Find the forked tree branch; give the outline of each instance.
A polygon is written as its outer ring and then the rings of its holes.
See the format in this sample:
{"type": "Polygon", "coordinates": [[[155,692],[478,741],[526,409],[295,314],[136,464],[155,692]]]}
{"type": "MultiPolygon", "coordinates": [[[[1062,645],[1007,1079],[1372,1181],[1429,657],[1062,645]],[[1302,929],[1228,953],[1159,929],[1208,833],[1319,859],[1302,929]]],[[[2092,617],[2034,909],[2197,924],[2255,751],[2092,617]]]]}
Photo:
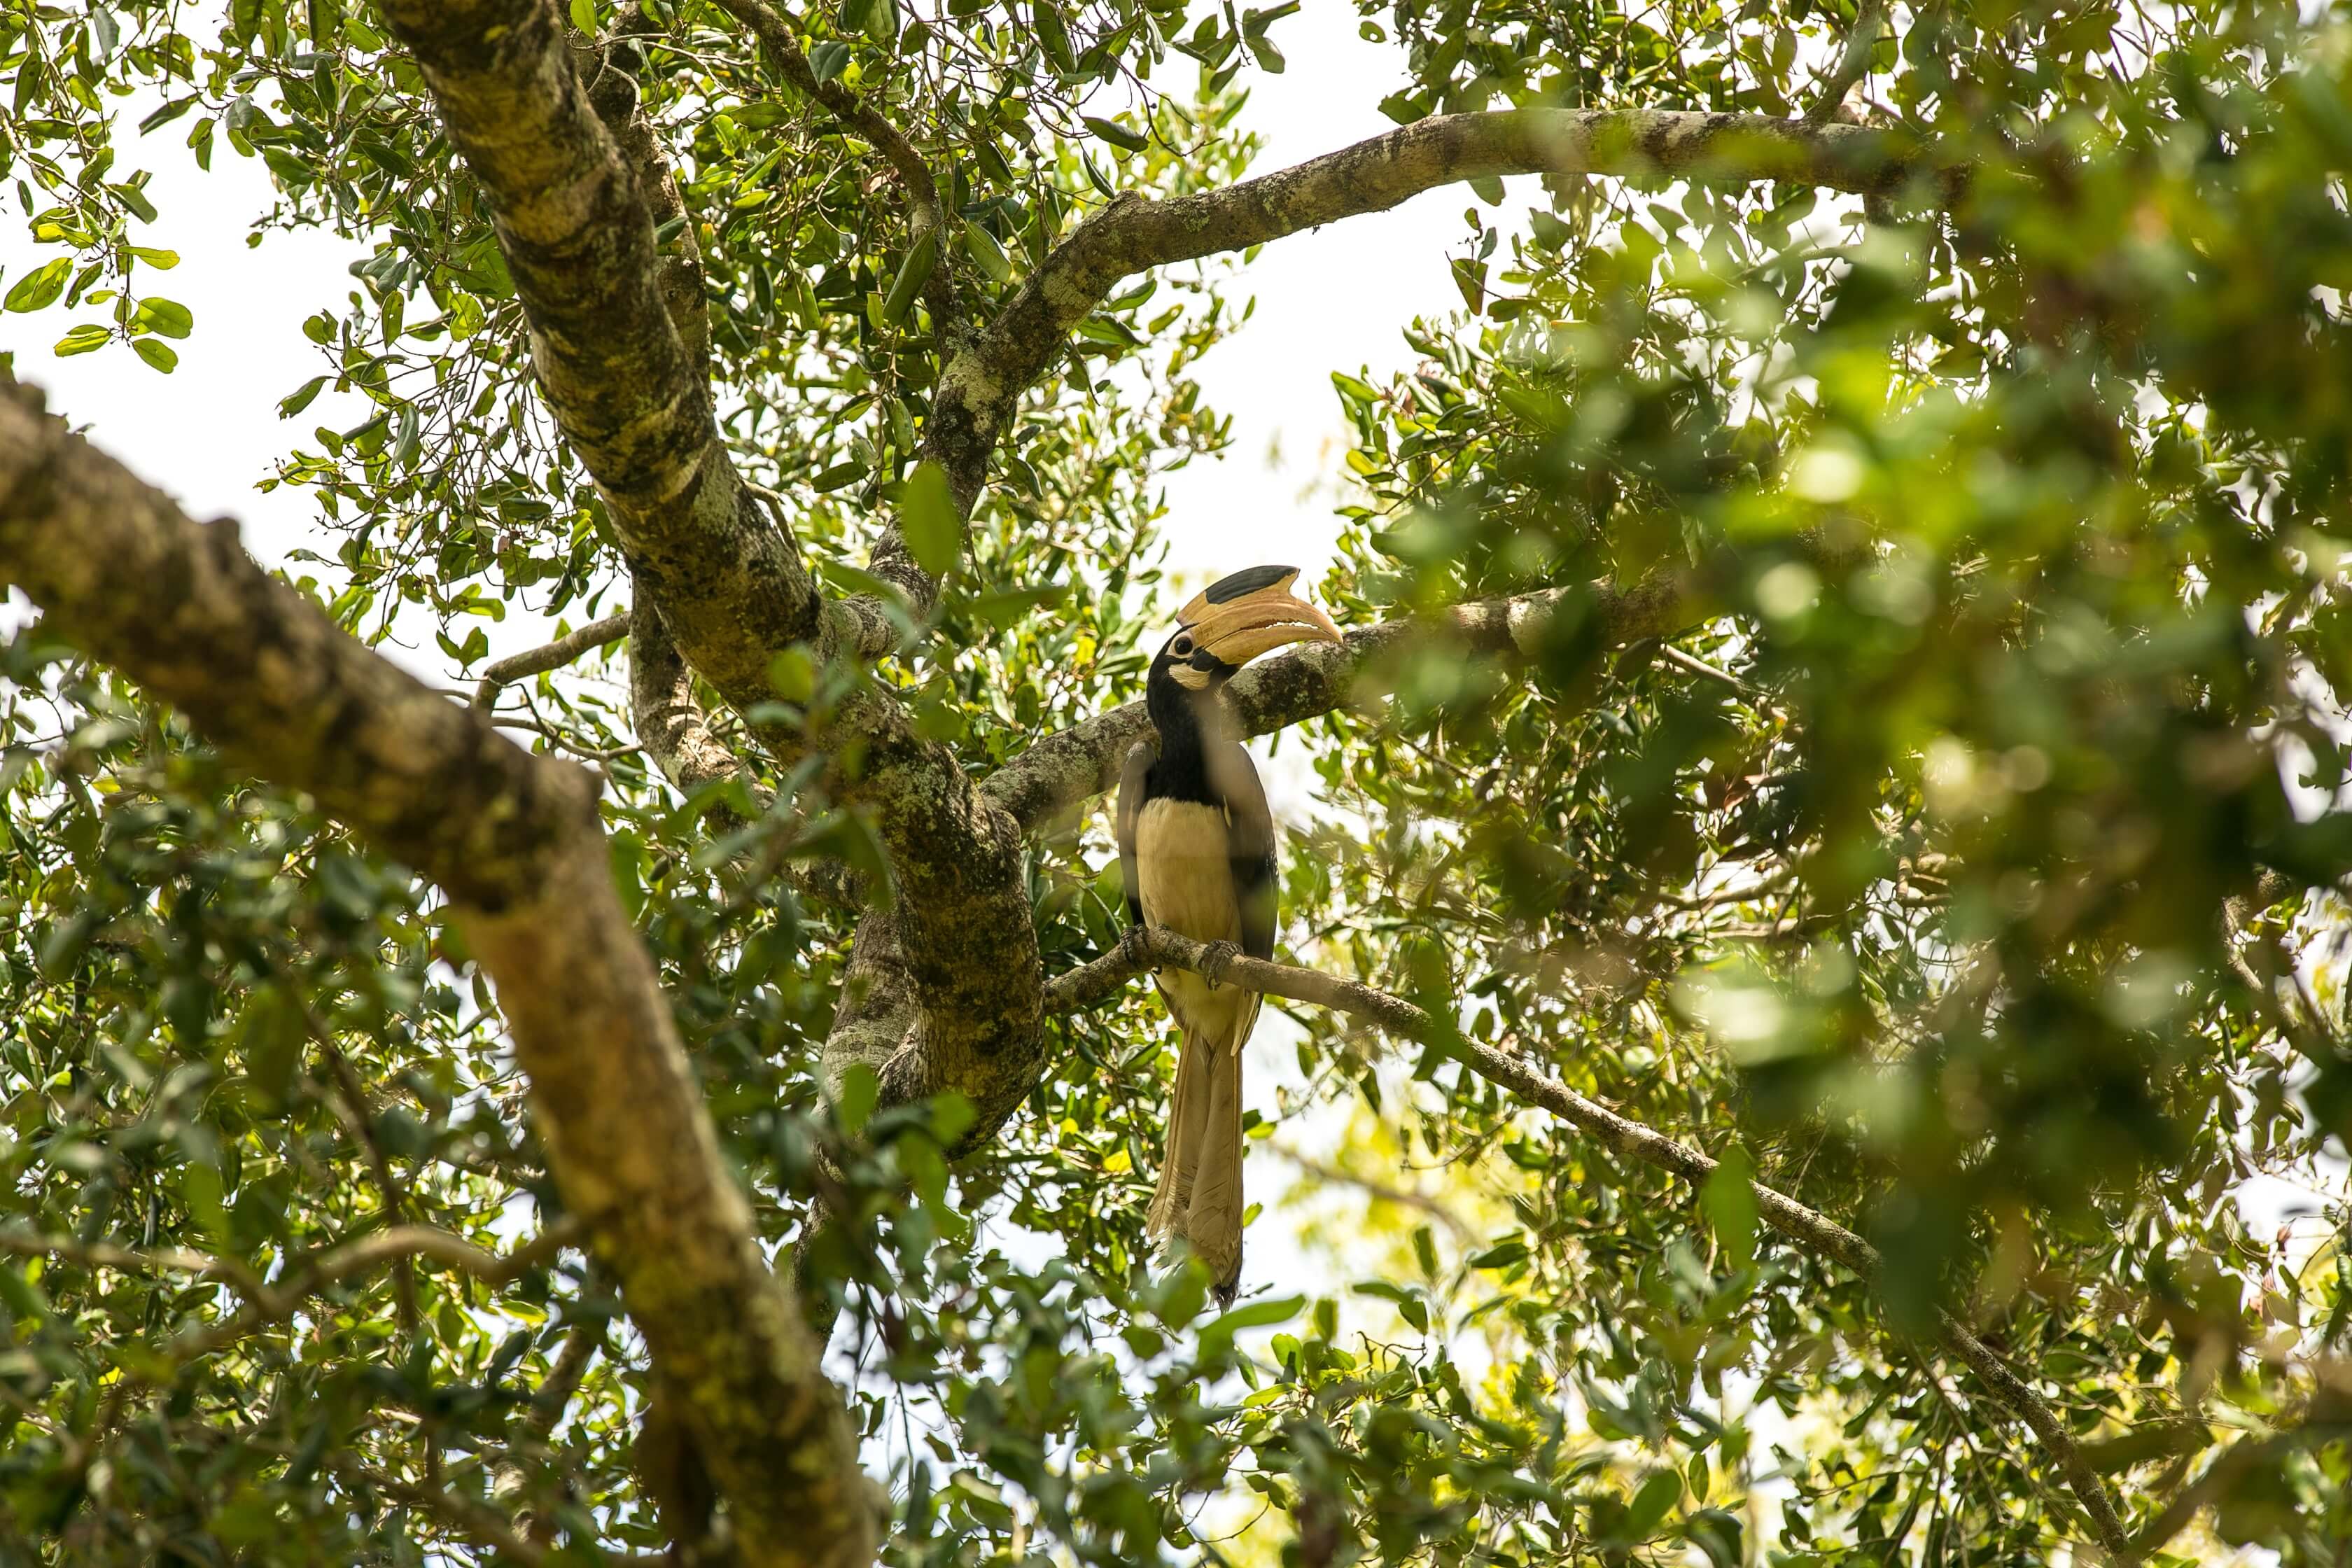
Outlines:
{"type": "MultiPolygon", "coordinates": [[[[824,599],[791,538],[740,478],[718,435],[704,379],[683,348],[659,290],[649,203],[580,81],[553,5],[543,0],[387,0],[383,11],[420,67],[454,144],[491,199],[499,241],[531,325],[533,363],[551,405],[605,496],[641,606],[650,603],[686,662],[740,713],[772,700],[772,659],[795,644],[813,645],[821,664],[845,650],[874,651],[877,609],[824,599]]],[[[897,1080],[960,1090],[1000,1115],[1016,1102],[1036,1068],[1039,964],[1016,828],[982,802],[946,746],[920,739],[897,696],[871,684],[850,692],[823,727],[758,726],[760,740],[787,766],[812,752],[830,758],[829,792],[872,809],[899,872],[923,1041],[897,1080]]]]}
{"type": "Polygon", "coordinates": [[[43,612],[43,630],[128,673],[256,773],[297,791],[448,891],[461,929],[496,988],[560,1193],[607,1267],[664,1376],[690,1392],[696,1433],[751,1560],[848,1568],[871,1563],[875,1514],[841,1395],[824,1377],[798,1310],[767,1267],[747,1203],[724,1160],[651,963],[618,900],[588,776],[573,766],[522,752],[473,710],[448,701],[340,630],[318,606],[254,563],[226,522],[204,528],[39,409],[37,395],[0,376],[0,581],[21,587],[43,612]]]}
{"type": "MultiPolygon", "coordinates": [[[[1717,1171],[1717,1160],[1577,1093],[1530,1062],[1474,1040],[1409,1001],[1349,980],[1239,955],[1216,973],[1219,983],[1341,1011],[1366,1019],[1394,1037],[1443,1049],[1477,1075],[1566,1121],[1621,1156],[1652,1165],[1698,1186],[1717,1171]]],[[[2140,1557],[2103,1484],[2058,1414],[1989,1346],[1958,1320],[1938,1312],[1937,1338],[2032,1428],[2064,1474],[2099,1542],[2117,1563],[2135,1563],[2140,1557]]],[[[1200,972],[1210,960],[1210,948],[1162,928],[1138,931],[1111,952],[1055,979],[1048,986],[1047,1009],[1058,1015],[1096,1005],[1118,994],[1133,977],[1152,967],[1171,966],[1200,972]]],[[[1863,1237],[1773,1188],[1752,1183],[1760,1218],[1773,1230],[1874,1281],[1883,1273],[1883,1258],[1863,1237]]]]}
{"type": "Polygon", "coordinates": [[[1858,11],[1832,70],[1822,79],[1814,100],[1805,112],[1806,122],[1818,125],[1832,121],[1853,86],[1869,74],[1873,53],[1888,20],[1889,0],[1860,0],[1858,11]]]}

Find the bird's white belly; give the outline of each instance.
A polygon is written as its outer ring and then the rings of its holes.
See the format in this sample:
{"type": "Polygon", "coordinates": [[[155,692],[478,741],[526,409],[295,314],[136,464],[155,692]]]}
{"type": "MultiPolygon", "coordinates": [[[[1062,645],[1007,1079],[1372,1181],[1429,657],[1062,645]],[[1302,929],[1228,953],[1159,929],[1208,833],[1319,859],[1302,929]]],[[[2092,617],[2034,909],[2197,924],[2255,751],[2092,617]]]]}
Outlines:
{"type": "Polygon", "coordinates": [[[1198,803],[1160,799],[1145,804],[1135,828],[1138,889],[1146,922],[1201,942],[1240,941],[1240,918],[1232,868],[1228,824],[1222,809],[1198,803]]]}
{"type": "MultiPolygon", "coordinates": [[[[1161,799],[1146,803],[1135,826],[1138,892],[1147,925],[1171,930],[1198,942],[1240,942],[1242,930],[1232,865],[1228,825],[1223,809],[1197,803],[1161,799]]],[[[1255,1016],[1257,996],[1234,985],[1212,988],[1204,978],[1192,971],[1160,970],[1154,978],[1180,1022],[1237,1046],[1245,1030],[1244,1015],[1255,1016]]]]}

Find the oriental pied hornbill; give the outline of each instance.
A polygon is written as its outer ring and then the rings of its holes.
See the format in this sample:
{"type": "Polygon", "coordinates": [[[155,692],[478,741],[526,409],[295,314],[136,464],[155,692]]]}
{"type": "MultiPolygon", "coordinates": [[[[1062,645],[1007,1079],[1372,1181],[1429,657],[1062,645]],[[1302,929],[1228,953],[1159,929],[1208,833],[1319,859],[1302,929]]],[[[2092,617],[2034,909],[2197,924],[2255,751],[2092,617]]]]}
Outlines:
{"type": "MultiPolygon", "coordinates": [[[[1215,974],[1237,950],[1260,959],[1271,956],[1276,921],[1276,830],[1255,769],[1235,733],[1223,689],[1243,665],[1274,647],[1307,640],[1339,642],[1341,636],[1326,613],[1292,595],[1296,568],[1261,565],[1223,578],[1182,607],[1177,629],[1150,666],[1145,694],[1160,744],[1138,743],[1127,759],[1118,799],[1118,831],[1129,917],[1136,926],[1159,926],[1216,947],[1215,974]]],[[[1189,971],[1161,969],[1153,978],[1183,1035],[1163,1158],[1149,1225],[1157,1238],[1181,1237],[1208,1269],[1220,1300],[1229,1300],[1239,1280],[1243,1223],[1241,1055],[1259,1012],[1260,995],[1189,971]]]]}

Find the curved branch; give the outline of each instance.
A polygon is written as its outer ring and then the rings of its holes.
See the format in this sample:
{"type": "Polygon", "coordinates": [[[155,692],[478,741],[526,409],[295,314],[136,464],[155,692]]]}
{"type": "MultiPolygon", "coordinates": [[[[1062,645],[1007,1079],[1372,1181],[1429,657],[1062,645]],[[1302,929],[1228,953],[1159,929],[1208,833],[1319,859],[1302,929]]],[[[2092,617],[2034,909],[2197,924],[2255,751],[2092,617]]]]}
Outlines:
{"type": "MultiPolygon", "coordinates": [[[[1717,1160],[1568,1089],[1531,1062],[1472,1040],[1418,1005],[1359,983],[1241,955],[1224,965],[1218,979],[1262,994],[1312,1003],[1364,1018],[1393,1036],[1444,1050],[1472,1071],[1570,1123],[1621,1156],[1647,1163],[1698,1186],[1717,1171],[1717,1160]]],[[[2140,1560],[2099,1477],[2055,1411],[1994,1352],[1957,1319],[1938,1313],[1938,1338],[2031,1427],[2063,1471],[2097,1538],[2118,1564],[2140,1560]]],[[[1169,965],[1199,972],[1209,956],[1209,947],[1163,929],[1148,928],[1104,956],[1056,978],[1047,988],[1047,1010],[1062,1014],[1101,1004],[1118,994],[1130,979],[1149,968],[1169,965]]],[[[1753,1183],[1759,1215],[1772,1229],[1873,1280],[1883,1271],[1883,1258],[1863,1237],[1773,1188],[1753,1183]]]]}
{"type": "MultiPolygon", "coordinates": [[[[1133,273],[1251,247],[1353,216],[1386,210],[1425,191],[1473,179],[1515,174],[1597,175],[1748,184],[1779,181],[1883,197],[1925,180],[1938,199],[1950,200],[1965,174],[1933,147],[1898,132],[1755,115],[1656,110],[1600,110],[1530,109],[1431,117],[1300,164],[1215,190],[1154,201],[1126,194],[1075,230],[1020,287],[984,331],[942,370],[925,434],[924,452],[943,463],[959,503],[969,509],[985,479],[994,448],[1022,394],[1057,360],[1076,327],[1133,273]]],[[[938,586],[904,557],[905,544],[894,529],[877,550],[920,612],[934,603],[938,586]]]]}
{"type": "MultiPolygon", "coordinates": [[[[278,1281],[267,1282],[243,1262],[181,1248],[142,1249],[7,1226],[0,1229],[0,1252],[21,1257],[57,1256],[86,1269],[110,1269],[126,1273],[169,1269],[224,1279],[247,1299],[231,1316],[179,1336],[164,1350],[164,1361],[173,1368],[214,1352],[252,1333],[291,1318],[309,1298],[347,1279],[373,1272],[391,1263],[428,1259],[497,1286],[506,1284],[548,1261],[563,1247],[577,1240],[584,1226],[567,1217],[506,1255],[495,1254],[447,1230],[415,1225],[393,1226],[290,1262],[278,1281]]],[[[134,1368],[125,1374],[148,1383],[157,1379],[134,1368]]]]}
{"type": "Polygon", "coordinates": [[[494,703],[499,687],[564,667],[589,651],[614,642],[627,632],[630,617],[626,611],[591,622],[543,646],[499,659],[485,668],[474,696],[473,707],[485,710],[494,703]]]}
{"type": "Polygon", "coordinates": [[[244,553],[232,523],[203,527],[38,409],[38,396],[0,374],[0,580],[20,586],[42,611],[44,630],[127,672],[258,774],[294,789],[443,887],[499,1001],[530,1086],[530,1102],[567,1210],[579,1215],[665,1376],[690,1393],[696,1431],[751,1556],[840,1568],[870,1563],[875,1519],[846,1412],[787,1292],[768,1268],[748,1205],[721,1152],[652,963],[620,905],[588,775],[571,765],[531,756],[500,737],[486,715],[446,700],[338,629],[318,606],[244,553]]]}
{"type": "MultiPolygon", "coordinates": [[[[1705,598],[1694,584],[1676,574],[1664,574],[1622,587],[1605,582],[1559,587],[1523,595],[1462,605],[1436,616],[1391,620],[1352,629],[1342,645],[1305,644],[1245,668],[1226,689],[1243,736],[1266,733],[1377,695],[1380,668],[1402,658],[1449,650],[1524,662],[1566,625],[1598,647],[1616,647],[1685,630],[1703,619],[1705,598]]],[[[1028,830],[1112,787],[1130,747],[1154,734],[1144,703],[1137,700],[1034,742],[983,782],[981,792],[1028,830]]]]}

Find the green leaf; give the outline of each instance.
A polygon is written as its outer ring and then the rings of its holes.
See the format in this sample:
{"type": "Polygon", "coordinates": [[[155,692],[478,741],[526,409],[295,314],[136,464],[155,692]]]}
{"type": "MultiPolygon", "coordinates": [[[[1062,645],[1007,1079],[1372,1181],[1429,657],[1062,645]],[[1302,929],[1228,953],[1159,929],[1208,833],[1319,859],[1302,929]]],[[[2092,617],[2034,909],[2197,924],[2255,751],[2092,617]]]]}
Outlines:
{"type": "Polygon", "coordinates": [[[1701,1205],[1728,1259],[1739,1268],[1749,1268],[1755,1260],[1759,1212],[1754,1187],[1755,1167],[1745,1149],[1735,1142],[1727,1147],[1701,1189],[1701,1205]]]}
{"type": "Polygon", "coordinates": [[[934,269],[938,256],[938,236],[934,230],[924,234],[910,248],[883,305],[882,317],[887,323],[895,326],[902,321],[934,269]]]}
{"type": "Polygon", "coordinates": [[[963,522],[944,468],[935,460],[927,459],[918,465],[905,483],[898,508],[901,529],[919,565],[934,578],[945,575],[957,562],[961,550],[963,522]]]}
{"type": "Polygon", "coordinates": [[[1502,1269],[1524,1261],[1529,1257],[1529,1250],[1524,1241],[1514,1239],[1502,1242],[1481,1252],[1469,1259],[1469,1267],[1477,1269],[1502,1269]]]}
{"type": "Polygon", "coordinates": [[[1010,280],[1013,269],[1006,253],[990,232],[971,219],[964,219],[964,226],[967,253],[991,281],[1001,284],[1010,280]]]}
{"type": "Polygon", "coordinates": [[[199,100],[192,95],[168,102],[148,114],[139,122],[138,130],[143,134],[165,125],[195,107],[199,100]]]}
{"type": "Polygon", "coordinates": [[[1745,1560],[1742,1540],[1744,1528],[1742,1521],[1736,1515],[1720,1509],[1708,1509],[1693,1514],[1684,1524],[1685,1535],[1706,1554],[1712,1568],[1739,1568],[1745,1560]]]}
{"type": "Polygon", "coordinates": [[[820,472],[810,481],[814,489],[822,493],[834,491],[866,476],[870,470],[868,465],[859,460],[850,459],[833,466],[820,472]]]}
{"type": "Polygon", "coordinates": [[[161,373],[170,374],[179,363],[179,354],[170,345],[154,337],[140,337],[132,341],[133,350],[143,361],[161,373]]]}
{"type": "Polygon", "coordinates": [[[1007,629],[1035,610],[1059,603],[1068,595],[1066,584],[1035,588],[995,591],[977,595],[969,606],[975,616],[999,630],[1007,629]]]}
{"type": "Polygon", "coordinates": [[[321,374],[310,379],[278,405],[280,418],[290,418],[299,414],[312,403],[331,377],[321,374]]]}
{"type": "Polygon", "coordinates": [[[1285,1322],[1297,1315],[1306,1305],[1306,1297],[1289,1296],[1258,1300],[1233,1309],[1203,1326],[1200,1331],[1200,1341],[1205,1353],[1212,1345],[1227,1346],[1238,1331],[1285,1322]]]}
{"type": "Polygon", "coordinates": [[[167,270],[176,267],[181,259],[177,252],[168,249],[131,246],[125,247],[128,253],[141,261],[156,268],[167,270]]]}
{"type": "Polygon", "coordinates": [[[868,38],[886,48],[895,48],[899,30],[900,18],[896,0],[866,0],[860,26],[868,38]]]}
{"type": "Polygon", "coordinates": [[[827,40],[814,46],[808,54],[813,76],[821,83],[832,80],[839,77],[852,58],[852,49],[847,44],[835,40],[827,40]]]}
{"type": "Polygon", "coordinates": [[[188,308],[175,301],[157,296],[151,296],[142,302],[132,319],[133,330],[143,329],[174,339],[186,339],[192,331],[193,316],[188,308]]]}
{"type": "Polygon", "coordinates": [[[597,36],[597,17],[594,0],[570,0],[568,10],[572,26],[581,33],[593,39],[597,36]]]}
{"type": "Polygon", "coordinates": [[[73,327],[55,346],[54,353],[59,357],[67,357],[92,353],[105,345],[112,337],[110,330],[101,325],[84,323],[73,327]]]}
{"type": "Polygon", "coordinates": [[[17,312],[28,312],[46,308],[61,295],[73,271],[72,258],[60,257],[28,273],[9,289],[5,300],[5,310],[17,312]]]}
{"type": "Polygon", "coordinates": [[[1643,1541],[1657,1528],[1682,1496],[1683,1485],[1681,1477],[1673,1469],[1662,1469],[1653,1474],[1643,1485],[1630,1504],[1622,1528],[1623,1535],[1630,1541],[1643,1541]]]}
{"type": "Polygon", "coordinates": [[[1066,24],[1054,0],[1035,0],[1033,9],[1038,43],[1049,60],[1057,71],[1066,74],[1076,69],[1076,58],[1066,24]]]}
{"type": "Polygon", "coordinates": [[[1141,153],[1150,146],[1149,138],[1109,119],[1090,115],[1082,117],[1084,123],[1098,137],[1129,153],[1141,153]]]}
{"type": "Polygon", "coordinates": [[[841,1074],[835,1100],[835,1117],[844,1132],[853,1137],[862,1131],[870,1120],[879,1100],[879,1079],[871,1066],[863,1062],[852,1064],[841,1074]]]}

